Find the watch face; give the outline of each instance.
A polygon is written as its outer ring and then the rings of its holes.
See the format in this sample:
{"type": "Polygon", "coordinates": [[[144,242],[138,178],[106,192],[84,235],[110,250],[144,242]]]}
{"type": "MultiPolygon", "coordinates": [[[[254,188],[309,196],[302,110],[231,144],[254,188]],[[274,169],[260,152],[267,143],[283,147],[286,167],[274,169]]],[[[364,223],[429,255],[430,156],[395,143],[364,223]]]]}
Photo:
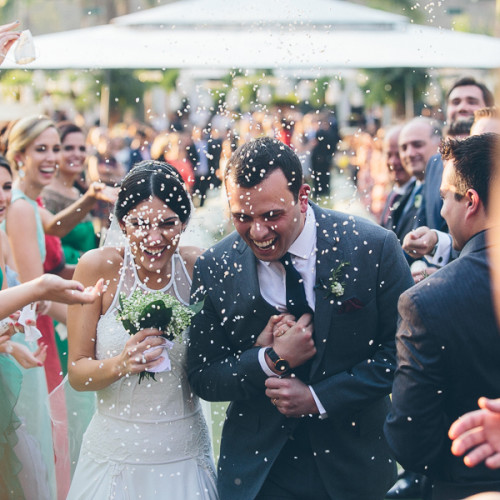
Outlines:
{"type": "Polygon", "coordinates": [[[286,360],[280,359],[275,363],[275,365],[276,369],[281,372],[284,372],[288,370],[289,368],[289,364],[286,360]]]}

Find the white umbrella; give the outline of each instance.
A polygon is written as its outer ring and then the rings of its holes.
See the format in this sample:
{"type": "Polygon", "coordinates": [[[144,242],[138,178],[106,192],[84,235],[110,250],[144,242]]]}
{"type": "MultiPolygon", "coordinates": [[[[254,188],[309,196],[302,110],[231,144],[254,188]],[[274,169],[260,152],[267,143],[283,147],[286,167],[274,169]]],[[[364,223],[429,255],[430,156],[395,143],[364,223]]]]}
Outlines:
{"type": "MultiPolygon", "coordinates": [[[[25,68],[30,69],[161,68],[202,68],[219,69],[238,68],[323,69],[399,67],[420,68],[500,68],[500,39],[411,24],[406,18],[337,0],[310,0],[306,3],[298,0],[255,0],[251,2],[239,0],[187,0],[117,18],[109,25],[43,35],[34,38],[39,57],[25,68]]],[[[18,67],[15,63],[6,61],[4,67],[18,67]]]]}

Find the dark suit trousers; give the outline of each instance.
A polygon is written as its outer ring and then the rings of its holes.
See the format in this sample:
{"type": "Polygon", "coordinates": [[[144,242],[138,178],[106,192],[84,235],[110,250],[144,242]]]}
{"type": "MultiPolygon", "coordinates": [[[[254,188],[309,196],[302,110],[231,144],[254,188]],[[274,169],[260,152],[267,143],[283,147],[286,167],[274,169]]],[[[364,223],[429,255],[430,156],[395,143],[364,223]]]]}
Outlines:
{"type": "Polygon", "coordinates": [[[258,495],[255,500],[311,500],[331,500],[324,486],[316,464],[308,437],[307,424],[307,417],[302,420],[286,443],[272,467],[258,495]]]}

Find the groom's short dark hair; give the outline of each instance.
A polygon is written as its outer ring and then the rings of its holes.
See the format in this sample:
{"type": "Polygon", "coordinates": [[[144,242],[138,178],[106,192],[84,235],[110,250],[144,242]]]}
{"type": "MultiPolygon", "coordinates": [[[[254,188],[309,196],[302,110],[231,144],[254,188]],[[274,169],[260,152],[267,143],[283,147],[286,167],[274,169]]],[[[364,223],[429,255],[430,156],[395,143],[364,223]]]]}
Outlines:
{"type": "Polygon", "coordinates": [[[225,181],[230,178],[239,186],[246,188],[256,186],[269,176],[273,172],[278,169],[282,171],[288,182],[289,189],[294,196],[296,202],[298,199],[299,191],[303,181],[302,165],[298,157],[292,149],[279,140],[267,137],[262,137],[244,144],[237,149],[232,155],[226,167],[224,177],[225,181]]]}

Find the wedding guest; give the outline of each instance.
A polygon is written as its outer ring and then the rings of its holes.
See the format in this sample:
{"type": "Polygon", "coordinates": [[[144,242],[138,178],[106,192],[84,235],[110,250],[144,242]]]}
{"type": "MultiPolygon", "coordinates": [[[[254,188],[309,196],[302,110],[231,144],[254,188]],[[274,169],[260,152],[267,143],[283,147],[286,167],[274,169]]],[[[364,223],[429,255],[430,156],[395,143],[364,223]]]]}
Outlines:
{"type": "MultiPolygon", "coordinates": [[[[11,339],[9,334],[1,333],[0,338],[0,424],[0,499],[29,499],[52,500],[55,496],[55,480],[52,454],[44,455],[44,442],[52,443],[52,439],[48,406],[37,407],[40,397],[32,384],[33,378],[30,373],[43,364],[43,353],[32,354],[22,349],[22,345],[11,339]],[[32,405],[22,404],[29,397],[32,405]],[[45,435],[41,436],[36,430],[44,431],[45,435]],[[29,395],[23,396],[28,391],[29,395]]],[[[5,269],[0,266],[0,318],[4,318],[30,303],[42,300],[54,300],[67,303],[90,303],[94,301],[102,288],[102,282],[97,284],[92,290],[85,290],[79,282],[66,280],[55,275],[45,275],[12,288],[5,288],[5,269]]],[[[45,399],[49,398],[45,384],[45,399]]]]}
{"type": "Polygon", "coordinates": [[[19,38],[20,32],[14,30],[20,26],[20,21],[15,21],[10,23],[6,24],[0,26],[0,65],[2,64],[6,56],[10,49],[13,45],[19,38]]]}
{"type": "MultiPolygon", "coordinates": [[[[91,142],[91,151],[88,160],[87,177],[88,175],[88,184],[96,182],[102,183],[111,188],[119,186],[127,171],[125,166],[118,159],[116,153],[113,149],[113,139],[109,136],[108,131],[101,128],[95,128],[89,132],[89,139],[91,142]]],[[[112,211],[112,205],[104,201],[98,201],[92,212],[95,227],[97,233],[101,239],[109,226],[110,215],[112,211]]]]}
{"type": "MultiPolygon", "coordinates": [[[[191,279],[194,263],[200,252],[199,248],[179,246],[179,241],[191,215],[191,200],[178,173],[169,164],[147,160],[136,165],[123,180],[116,204],[114,214],[124,236],[124,244],[92,250],[81,257],[74,278],[90,284],[95,277],[104,278],[107,285],[99,300],[88,306],[70,308],[68,325],[69,341],[69,381],[75,389],[81,391],[97,391],[97,410],[83,438],[83,444],[68,499],[108,498],[122,495],[125,490],[130,498],[153,499],[163,494],[185,500],[216,499],[215,476],[208,431],[199,402],[189,386],[185,367],[186,345],[182,340],[175,340],[166,346],[160,330],[153,328],[140,329],[135,335],[129,335],[120,318],[124,300],[135,292],[169,294],[185,307],[189,304],[191,279]],[[172,365],[155,374],[155,380],[141,380],[144,371],[152,372],[165,362],[165,351],[172,365]]],[[[113,229],[107,235],[113,237],[113,229]]]]}
{"type": "Polygon", "coordinates": [[[383,152],[390,178],[393,183],[392,189],[387,197],[386,202],[381,215],[380,224],[387,229],[393,230],[401,241],[404,234],[402,231],[405,227],[399,222],[416,183],[416,179],[411,172],[404,168],[400,158],[398,142],[402,124],[389,129],[386,133],[383,142],[383,152]]]}
{"type": "MultiPolygon", "coordinates": [[[[23,332],[15,333],[15,331],[23,328],[19,321],[14,329],[15,322],[20,320],[18,312],[14,317],[8,336],[3,335],[0,351],[13,357],[15,362],[10,361],[9,356],[0,356],[0,391],[4,395],[1,399],[2,403],[0,459],[0,497],[50,500],[55,497],[56,485],[51,420],[49,413],[49,396],[43,366],[46,355],[46,346],[42,344],[36,348],[36,342],[30,342],[23,332]]],[[[83,289],[78,282],[64,280],[56,275],[44,275],[32,281],[22,284],[17,283],[6,235],[0,229],[0,250],[0,319],[29,303],[45,299],[66,302],[89,302],[95,299],[97,291],[92,294],[82,293],[83,289]],[[7,282],[13,288],[6,288],[7,282]],[[7,261],[11,267],[7,267],[7,261]]],[[[10,201],[12,186],[12,175],[9,163],[0,155],[0,221],[4,220],[10,201]]],[[[26,324],[35,325],[35,319],[26,320],[26,324]]]]}
{"type": "MultiPolygon", "coordinates": [[[[81,178],[84,172],[87,156],[86,152],[85,135],[82,129],[73,123],[62,123],[58,128],[61,144],[61,155],[58,169],[50,184],[43,189],[42,198],[45,206],[51,213],[55,214],[68,207],[80,198],[82,194],[77,183],[81,178]]],[[[91,216],[87,213],[82,221],[75,225],[61,240],[66,263],[71,264],[77,264],[79,257],[87,251],[97,247],[97,242],[91,216]]]]}
{"type": "MultiPolygon", "coordinates": [[[[422,190],[422,202],[415,218],[415,224],[403,242],[403,249],[414,258],[425,258],[431,265],[425,271],[425,276],[435,271],[437,266],[441,267],[457,256],[452,249],[451,241],[445,221],[440,213],[442,202],[439,191],[443,170],[443,162],[440,154],[436,154],[430,158],[425,167],[425,173],[426,181],[422,190]]],[[[450,133],[458,134],[454,138],[466,138],[473,124],[475,111],[486,106],[490,107],[494,105],[494,96],[485,85],[470,77],[463,77],[456,81],[448,92],[446,100],[446,122],[448,126],[448,137],[450,133]]],[[[419,269],[416,279],[420,279],[418,275],[422,272],[419,269]]]]}
{"type": "Polygon", "coordinates": [[[494,106],[477,109],[474,113],[474,120],[472,125],[470,129],[470,135],[478,135],[484,133],[500,133],[500,112],[498,108],[494,106]]]}
{"type": "Polygon", "coordinates": [[[169,133],[159,134],[154,140],[151,147],[151,155],[153,160],[164,161],[175,168],[181,176],[190,193],[194,185],[194,173],[192,165],[187,152],[187,148],[189,144],[189,136],[184,132],[167,132],[169,133]]]}
{"type": "MultiPolygon", "coordinates": [[[[21,283],[44,274],[43,266],[46,254],[44,233],[61,237],[66,235],[75,225],[79,223],[93,207],[97,199],[109,199],[109,193],[102,184],[94,183],[85,194],[74,203],[56,215],[37,205],[37,201],[44,187],[50,184],[59,165],[61,145],[58,132],[53,122],[42,116],[33,116],[19,120],[10,130],[6,156],[13,169],[17,174],[13,187],[12,200],[7,216],[5,226],[21,283]]],[[[44,340],[48,347],[47,359],[45,366],[49,392],[61,382],[61,368],[55,344],[52,320],[48,315],[40,314],[37,321],[44,340]]],[[[52,303],[49,311],[58,320],[65,322],[66,307],[52,303]]]]}
{"type": "Polygon", "coordinates": [[[452,447],[452,453],[457,456],[461,456],[466,454],[463,459],[465,464],[469,467],[474,467],[483,461],[486,466],[492,469],[496,469],[500,468],[500,399],[489,399],[482,396],[478,402],[479,410],[475,410],[467,413],[454,422],[450,428],[448,435],[453,440],[452,447]]]}
{"type": "Polygon", "coordinates": [[[499,144],[498,134],[485,134],[460,140],[449,139],[439,148],[445,165],[440,189],[443,200],[442,215],[448,224],[454,248],[461,253],[458,258],[406,292],[402,294],[398,306],[401,319],[397,335],[397,355],[398,363],[392,393],[392,408],[385,425],[386,436],[396,458],[406,469],[428,475],[433,484],[432,499],[457,499],[484,491],[500,491],[500,471],[490,471],[483,464],[469,470],[461,460],[452,454],[447,434],[450,426],[458,417],[474,409],[480,396],[495,397],[498,393],[498,381],[500,377],[500,335],[493,308],[486,239],[490,225],[487,215],[489,200],[488,192],[499,144]]]}
{"type": "Polygon", "coordinates": [[[218,472],[219,497],[232,500],[269,499],[381,499],[395,479],[397,470],[382,434],[382,425],[389,408],[395,357],[396,306],[399,295],[412,284],[410,272],[395,234],[365,220],[323,209],[308,201],[310,187],[303,182],[301,161],[291,149],[276,139],[264,137],[243,145],[233,155],[226,168],[224,181],[235,231],[208,251],[196,262],[192,291],[204,296],[203,311],[192,320],[188,353],[188,372],[194,391],[207,401],[231,401],[223,429],[218,472]],[[278,312],[292,314],[296,319],[270,336],[265,335],[266,324],[278,312]]]}

